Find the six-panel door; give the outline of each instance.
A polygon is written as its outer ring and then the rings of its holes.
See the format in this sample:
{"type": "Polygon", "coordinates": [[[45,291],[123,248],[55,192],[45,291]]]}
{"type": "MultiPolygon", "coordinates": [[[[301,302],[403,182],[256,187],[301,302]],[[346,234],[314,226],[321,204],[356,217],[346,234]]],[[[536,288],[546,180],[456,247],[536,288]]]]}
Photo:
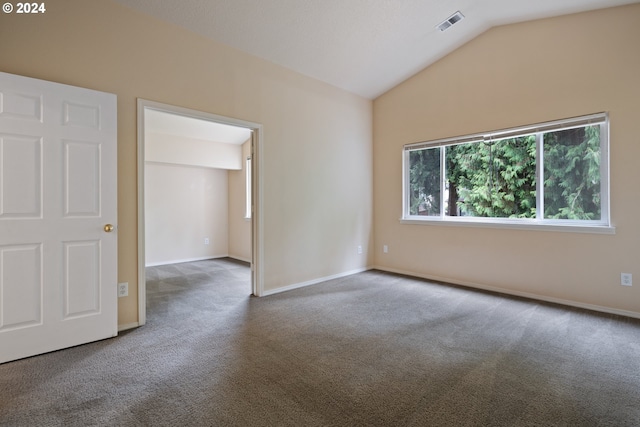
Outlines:
{"type": "Polygon", "coordinates": [[[117,335],[117,231],[105,232],[105,224],[116,224],[117,217],[116,204],[116,95],[3,73],[0,73],[0,363],[93,341],[117,335]]]}

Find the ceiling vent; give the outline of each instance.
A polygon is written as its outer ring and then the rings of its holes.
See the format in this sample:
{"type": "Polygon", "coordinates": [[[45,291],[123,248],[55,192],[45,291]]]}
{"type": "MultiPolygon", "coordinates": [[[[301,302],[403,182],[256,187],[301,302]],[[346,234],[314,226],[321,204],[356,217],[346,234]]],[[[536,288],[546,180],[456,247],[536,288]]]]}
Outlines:
{"type": "Polygon", "coordinates": [[[464,18],[464,15],[459,11],[458,11],[452,15],[447,19],[435,27],[437,28],[437,29],[441,31],[441,32],[446,30],[464,18]]]}

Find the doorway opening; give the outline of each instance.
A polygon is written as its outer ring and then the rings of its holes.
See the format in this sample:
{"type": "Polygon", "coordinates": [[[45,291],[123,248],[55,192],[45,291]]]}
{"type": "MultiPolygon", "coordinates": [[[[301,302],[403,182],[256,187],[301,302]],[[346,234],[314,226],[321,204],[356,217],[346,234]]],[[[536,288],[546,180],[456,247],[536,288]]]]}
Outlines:
{"type": "Polygon", "coordinates": [[[251,265],[251,293],[256,296],[262,296],[262,184],[261,152],[262,128],[260,124],[146,100],[138,100],[138,325],[146,324],[146,266],[196,261],[230,256],[251,265]],[[212,200],[216,192],[227,198],[224,202],[212,200]],[[163,226],[173,221],[183,225],[175,228],[163,226]],[[201,220],[191,216],[195,211],[201,220]]]}

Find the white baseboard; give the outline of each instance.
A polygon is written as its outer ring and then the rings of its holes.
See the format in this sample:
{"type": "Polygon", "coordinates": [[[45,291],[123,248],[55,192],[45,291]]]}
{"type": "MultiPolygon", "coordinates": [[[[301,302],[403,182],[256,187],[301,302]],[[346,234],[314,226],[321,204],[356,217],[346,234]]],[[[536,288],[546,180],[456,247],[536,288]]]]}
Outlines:
{"type": "Polygon", "coordinates": [[[225,254],[226,255],[220,255],[201,257],[172,260],[145,264],[145,267],[151,267],[165,265],[181,263],[200,261],[204,261],[204,260],[224,258],[229,256],[225,254]]]}
{"type": "Polygon", "coordinates": [[[127,330],[136,328],[140,326],[141,325],[137,322],[133,322],[133,323],[118,325],[118,332],[121,332],[127,330]]]}
{"type": "Polygon", "coordinates": [[[243,257],[231,255],[228,255],[228,259],[229,258],[240,261],[245,262],[251,264],[251,259],[248,259],[243,257]]]}
{"type": "Polygon", "coordinates": [[[366,267],[345,272],[333,275],[315,279],[274,289],[264,291],[261,296],[266,296],[288,291],[304,287],[313,285],[331,280],[340,278],[348,276],[370,270],[372,268],[366,267]]]}
{"type": "Polygon", "coordinates": [[[432,275],[428,275],[402,270],[378,266],[376,266],[372,269],[410,276],[440,282],[499,293],[521,297],[574,307],[611,314],[640,319],[640,313],[636,312],[591,304],[584,303],[536,294],[525,292],[517,291],[470,282],[456,280],[432,275]]]}

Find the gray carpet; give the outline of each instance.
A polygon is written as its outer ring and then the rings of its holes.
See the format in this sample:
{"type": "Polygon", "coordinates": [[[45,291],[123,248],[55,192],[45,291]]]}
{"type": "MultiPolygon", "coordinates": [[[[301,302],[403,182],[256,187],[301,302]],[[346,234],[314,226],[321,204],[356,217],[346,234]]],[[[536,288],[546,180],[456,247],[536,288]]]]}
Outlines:
{"type": "Polygon", "coordinates": [[[225,259],[148,268],[148,324],[109,340],[0,365],[0,426],[525,426],[640,426],[640,321],[476,291],[373,271],[263,298],[250,297],[249,272],[245,265],[225,259]]]}

